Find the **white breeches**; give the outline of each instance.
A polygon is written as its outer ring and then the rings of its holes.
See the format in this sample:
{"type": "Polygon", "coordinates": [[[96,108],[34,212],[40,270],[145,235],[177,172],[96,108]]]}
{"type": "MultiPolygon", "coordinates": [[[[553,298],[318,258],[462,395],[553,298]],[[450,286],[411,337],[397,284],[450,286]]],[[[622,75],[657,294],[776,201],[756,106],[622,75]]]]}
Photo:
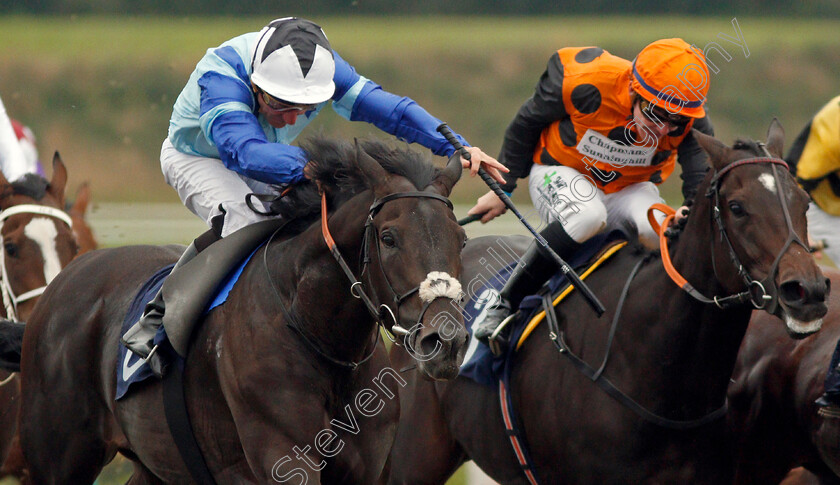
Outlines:
{"type": "MultiPolygon", "coordinates": [[[[628,186],[614,193],[608,194],[597,188],[592,180],[574,169],[563,166],[547,166],[535,164],[531,170],[529,180],[529,191],[533,202],[545,225],[559,219],[567,233],[577,242],[583,242],[601,231],[621,228],[629,222],[638,229],[640,241],[645,245],[652,248],[658,247],[658,238],[648,222],[647,215],[648,208],[654,204],[663,202],[656,185],[650,182],[644,182],[628,186]]],[[[664,219],[664,215],[657,212],[657,219],[660,223],[664,219]]]]}
{"type": "MultiPolygon", "coordinates": [[[[196,156],[182,153],[175,149],[168,138],[163,143],[161,151],[161,168],[166,182],[176,190],[185,206],[209,225],[212,218],[220,213],[219,204],[223,206],[226,212],[222,235],[224,237],[247,225],[268,219],[256,213],[246,206],[246,196],[250,193],[276,193],[272,186],[241,175],[226,168],[220,159],[196,156]]],[[[251,202],[260,210],[267,210],[266,206],[253,197],[251,202]]]]}

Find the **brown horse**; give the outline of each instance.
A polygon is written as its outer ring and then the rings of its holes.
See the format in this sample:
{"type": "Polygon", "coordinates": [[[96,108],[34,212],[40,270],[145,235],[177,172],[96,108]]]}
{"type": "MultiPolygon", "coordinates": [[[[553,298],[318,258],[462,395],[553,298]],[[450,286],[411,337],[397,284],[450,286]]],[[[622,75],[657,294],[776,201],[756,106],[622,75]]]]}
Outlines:
{"type": "MultiPolygon", "coordinates": [[[[28,318],[45,287],[76,254],[77,247],[68,215],[61,210],[64,206],[64,192],[68,173],[57,152],[54,157],[52,178],[48,181],[33,174],[11,183],[0,173],[0,237],[3,245],[0,255],[0,293],[3,304],[0,308],[0,315],[11,320],[24,320],[28,318]]],[[[20,396],[18,376],[0,369],[0,463],[7,455],[15,432],[20,396]]]]}
{"type": "MultiPolygon", "coordinates": [[[[754,314],[740,350],[729,392],[731,407],[729,419],[737,444],[737,474],[735,484],[778,484],[793,467],[805,467],[810,473],[800,470],[785,483],[840,484],[840,416],[822,416],[814,402],[823,394],[823,384],[835,346],[840,338],[840,295],[835,291],[829,302],[829,309],[820,332],[800,340],[786,339],[775,317],[758,312],[754,314]]],[[[835,289],[840,286],[840,271],[824,268],[835,289]]]]}
{"type": "MultiPolygon", "coordinates": [[[[752,309],[751,301],[785,318],[786,332],[798,336],[816,331],[825,312],[826,280],[801,241],[807,241],[805,215],[808,199],[779,160],[783,141],[781,126],[774,120],[768,132],[767,153],[762,143],[739,141],[730,149],[713,138],[694,132],[714,168],[702,183],[686,224],[669,251],[674,267],[691,285],[692,295],[675,284],[656,255],[624,249],[586,280],[608,309],[599,321],[576,291],[558,308],[561,332],[550,332],[546,325],[541,325],[512,358],[511,394],[535,472],[534,480],[525,476],[510,443],[499,409],[498,389],[461,378],[449,383],[429,382],[413,375],[400,399],[403,412],[391,460],[391,484],[442,483],[463,462],[469,458],[500,483],[590,484],[595,483],[692,483],[723,484],[731,480],[731,458],[725,440],[725,406],[727,386],[752,309]],[[575,354],[592,373],[584,375],[569,354],[575,354]],[[554,347],[563,343],[562,354],[554,347]]],[[[484,238],[468,245],[463,254],[465,282],[489,280],[485,267],[491,251],[501,256],[500,240],[517,253],[523,249],[514,239],[484,238]]],[[[406,355],[396,348],[391,357],[397,368],[407,363],[406,355]]]]}
{"type": "Polygon", "coordinates": [[[86,218],[91,198],[91,190],[88,182],[84,182],[78,187],[75,195],[75,199],[69,206],[67,211],[73,222],[73,229],[79,248],[78,254],[83,254],[87,252],[98,248],[98,243],[92,229],[89,224],[86,218]]]}
{"type": "MultiPolygon", "coordinates": [[[[405,381],[390,365],[377,322],[402,335],[397,342],[415,350],[417,369],[432,379],[456,378],[468,338],[456,302],[462,268],[460,255],[466,236],[458,224],[446,198],[461,172],[460,160],[453,158],[444,170],[437,170],[417,153],[371,141],[357,149],[338,141],[314,140],[305,147],[316,164],[309,176],[316,180],[295,187],[279,208],[288,222],[283,237],[274,237],[254,254],[225,302],[203,318],[185,362],[184,390],[196,440],[216,483],[268,483],[272,481],[369,484],[379,480],[396,432],[399,409],[396,392],[405,381]],[[335,260],[318,214],[320,202],[316,186],[323,191],[329,231],[356,284],[335,260]],[[313,216],[295,220],[293,214],[313,216]]],[[[135,462],[135,472],[130,483],[184,483],[191,480],[163,418],[160,381],[147,381],[121,401],[115,401],[117,348],[122,320],[136,291],[159,268],[176,260],[179,253],[171,248],[136,246],[93,251],[78,258],[49,286],[28,322],[23,341],[21,443],[34,483],[90,483],[119,450],[135,462]]]]}

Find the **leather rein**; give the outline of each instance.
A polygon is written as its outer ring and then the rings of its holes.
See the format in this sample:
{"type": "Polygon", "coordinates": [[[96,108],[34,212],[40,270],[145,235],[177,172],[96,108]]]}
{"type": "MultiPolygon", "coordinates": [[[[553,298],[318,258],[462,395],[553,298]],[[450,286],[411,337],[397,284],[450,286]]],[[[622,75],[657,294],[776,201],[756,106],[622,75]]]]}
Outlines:
{"type": "MultiPolygon", "coordinates": [[[[728,248],[730,258],[748,288],[743,292],[724,297],[707,298],[686,281],[672,265],[665,232],[675,216],[675,210],[664,204],[656,204],[648,210],[649,221],[659,235],[662,261],[668,275],[678,286],[694,298],[704,303],[713,304],[723,309],[750,302],[756,309],[776,309],[778,292],[775,282],[779,261],[793,241],[808,249],[794,231],[788,208],[783,197],[777,166],[789,167],[784,161],[770,156],[763,144],[758,143],[768,157],[756,157],[733,162],[714,174],[705,195],[712,203],[712,218],[728,248]],[[763,281],[754,280],[744,268],[736,254],[727,233],[721,216],[719,191],[722,177],[736,167],[761,163],[770,164],[789,233],[785,244],[777,256],[767,277],[763,281]],[[653,216],[654,209],[667,214],[661,227],[653,216]],[[765,289],[770,286],[772,295],[765,289]],[[760,291],[758,295],[754,294],[753,289],[760,291]]],[[[566,342],[551,300],[546,294],[542,299],[549,328],[549,336],[560,353],[570,359],[575,368],[612,397],[646,421],[662,427],[677,430],[693,429],[713,422],[723,417],[728,411],[728,399],[724,399],[723,405],[707,414],[696,419],[686,420],[669,419],[651,412],[619,389],[603,375],[609,358],[611,347],[630,285],[643,264],[649,261],[649,256],[639,261],[632,270],[621,292],[608,337],[606,352],[597,371],[573,352],[566,342]]]]}
{"type": "MultiPolygon", "coordinates": [[[[648,220],[659,236],[661,255],[666,272],[675,284],[698,301],[708,304],[713,304],[722,310],[749,302],[757,309],[763,309],[773,314],[778,304],[778,289],[775,279],[781,259],[792,243],[796,242],[808,251],[808,247],[795,232],[789,210],[785,202],[782,187],[776,165],[789,169],[787,163],[780,159],[770,156],[763,144],[758,143],[768,156],[745,159],[731,163],[713,175],[706,196],[712,202],[712,219],[728,249],[729,257],[746,286],[745,291],[727,296],[718,296],[706,297],[684,278],[673,265],[668,246],[666,231],[675,216],[675,210],[663,204],[655,204],[648,210],[648,220]],[[721,215],[720,202],[720,184],[723,176],[734,168],[753,164],[770,164],[777,190],[776,190],[785,219],[788,230],[787,240],[777,255],[766,277],[760,281],[753,278],[744,267],[736,253],[727,232],[721,215]],[[654,209],[664,213],[666,217],[661,226],[655,220],[653,216],[654,209]]],[[[714,264],[714,246],[712,241],[712,259],[714,264]]]]}

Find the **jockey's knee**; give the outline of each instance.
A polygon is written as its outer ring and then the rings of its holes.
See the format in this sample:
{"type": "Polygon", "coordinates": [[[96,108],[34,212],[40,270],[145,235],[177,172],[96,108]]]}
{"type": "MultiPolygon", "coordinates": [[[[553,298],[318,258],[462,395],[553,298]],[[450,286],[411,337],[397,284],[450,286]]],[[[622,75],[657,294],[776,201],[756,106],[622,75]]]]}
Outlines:
{"type": "Polygon", "coordinates": [[[646,219],[644,222],[636,221],[639,241],[648,249],[657,249],[659,246],[659,238],[646,219]]]}
{"type": "Polygon", "coordinates": [[[606,225],[607,221],[607,210],[604,204],[598,198],[594,198],[585,202],[578,201],[567,204],[563,207],[556,207],[560,210],[551,211],[554,216],[551,220],[560,222],[568,235],[577,242],[582,243],[602,231],[606,225]]]}

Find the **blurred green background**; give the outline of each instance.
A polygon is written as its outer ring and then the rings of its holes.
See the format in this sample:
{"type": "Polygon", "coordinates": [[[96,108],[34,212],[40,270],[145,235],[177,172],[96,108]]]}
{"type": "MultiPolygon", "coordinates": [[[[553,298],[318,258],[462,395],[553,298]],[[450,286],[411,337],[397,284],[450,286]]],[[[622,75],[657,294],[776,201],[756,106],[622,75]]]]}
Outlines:
{"type": "MultiPolygon", "coordinates": [[[[504,130],[521,103],[528,98],[550,55],[559,47],[597,45],[630,60],[646,44],[659,38],[678,36],[702,48],[715,41],[731,55],[729,62],[718,52],[709,55],[720,71],[712,75],[708,109],[719,137],[729,143],[739,136],[762,138],[773,115],[785,125],[789,142],[817,110],[840,89],[840,51],[836,46],[840,20],[798,18],[631,16],[456,17],[311,17],[326,30],[334,48],[362,74],[394,93],[409,96],[488,153],[497,155],[504,130]],[[740,27],[748,52],[721,37],[735,37],[733,18],[740,27]]],[[[160,144],[165,136],[173,102],[205,50],[243,32],[258,30],[273,17],[223,18],[126,16],[114,17],[69,15],[64,17],[0,16],[0,23],[0,94],[11,115],[34,128],[43,161],[59,149],[70,170],[70,187],[89,179],[96,201],[178,202],[177,196],[162,180],[158,159],[160,144]]],[[[370,125],[346,122],[327,109],[313,128],[339,136],[386,136],[370,125]]],[[[459,202],[469,203],[485,189],[475,178],[458,185],[453,197],[459,202]]],[[[678,197],[679,180],[675,176],[662,187],[668,201],[678,197]]],[[[515,201],[527,201],[526,191],[517,191],[515,201]]]]}
{"type": "MultiPolygon", "coordinates": [[[[783,1],[743,2],[739,10],[727,13],[727,3],[705,2],[721,13],[717,16],[630,16],[540,14],[536,16],[371,16],[324,14],[326,1],[313,2],[308,17],[323,26],[334,48],[362,74],[394,93],[409,96],[488,153],[497,155],[505,127],[532,90],[550,55],[560,47],[597,45],[629,60],[650,41],[666,37],[681,37],[702,48],[715,41],[732,56],[728,61],[718,52],[710,55],[720,71],[713,75],[707,108],[719,138],[730,144],[737,136],[762,139],[773,115],[780,119],[786,130],[788,144],[821,106],[840,91],[839,9],[836,2],[786,3],[798,16],[758,17],[763,8],[783,1]],[[737,36],[732,21],[738,22],[747,50],[724,39],[737,36]]],[[[166,134],[172,104],[204,51],[244,32],[258,30],[272,18],[297,12],[290,8],[276,14],[229,18],[188,15],[154,16],[162,2],[143,2],[150,8],[132,10],[131,2],[68,2],[40,0],[30,11],[46,12],[55,16],[0,15],[0,94],[10,115],[30,126],[36,133],[42,161],[48,162],[53,151],[60,150],[70,174],[69,194],[83,181],[90,181],[96,204],[120,204],[121,210],[103,210],[100,231],[116,228],[103,242],[110,245],[137,242],[174,214],[196,225],[173,222],[187,232],[174,241],[185,243],[198,234],[202,224],[181,207],[176,194],[164,183],[158,163],[159,147],[166,134]],[[151,222],[140,232],[124,208],[143,213],[141,219],[151,222]],[[87,15],[83,12],[121,11],[145,15],[87,15]]],[[[369,124],[348,123],[327,109],[308,133],[319,131],[342,137],[387,137],[369,124]]],[[[473,200],[487,190],[477,179],[461,181],[453,194],[462,216],[473,200]]],[[[572,12],[585,10],[632,11],[633,2],[570,2],[572,12]]],[[[676,175],[662,186],[664,197],[673,205],[682,200],[676,175]]],[[[699,2],[674,2],[669,11],[704,11],[699,2]]],[[[442,11],[448,2],[433,1],[408,11],[442,11]]],[[[104,484],[126,479],[127,468],[116,466],[104,484]]],[[[461,11],[484,11],[488,2],[461,2],[461,11]]],[[[179,12],[207,12],[190,1],[176,3],[179,12]]],[[[0,12],[27,10],[5,0],[0,0],[0,12]]],[[[388,2],[365,2],[368,12],[378,5],[383,12],[392,8],[388,2]]],[[[515,9],[514,3],[489,2],[507,13],[515,9]]],[[[519,189],[513,200],[528,205],[527,192],[519,189]]],[[[509,226],[493,226],[492,232],[510,232],[509,226]]],[[[359,2],[346,2],[346,10],[359,2]]]]}

